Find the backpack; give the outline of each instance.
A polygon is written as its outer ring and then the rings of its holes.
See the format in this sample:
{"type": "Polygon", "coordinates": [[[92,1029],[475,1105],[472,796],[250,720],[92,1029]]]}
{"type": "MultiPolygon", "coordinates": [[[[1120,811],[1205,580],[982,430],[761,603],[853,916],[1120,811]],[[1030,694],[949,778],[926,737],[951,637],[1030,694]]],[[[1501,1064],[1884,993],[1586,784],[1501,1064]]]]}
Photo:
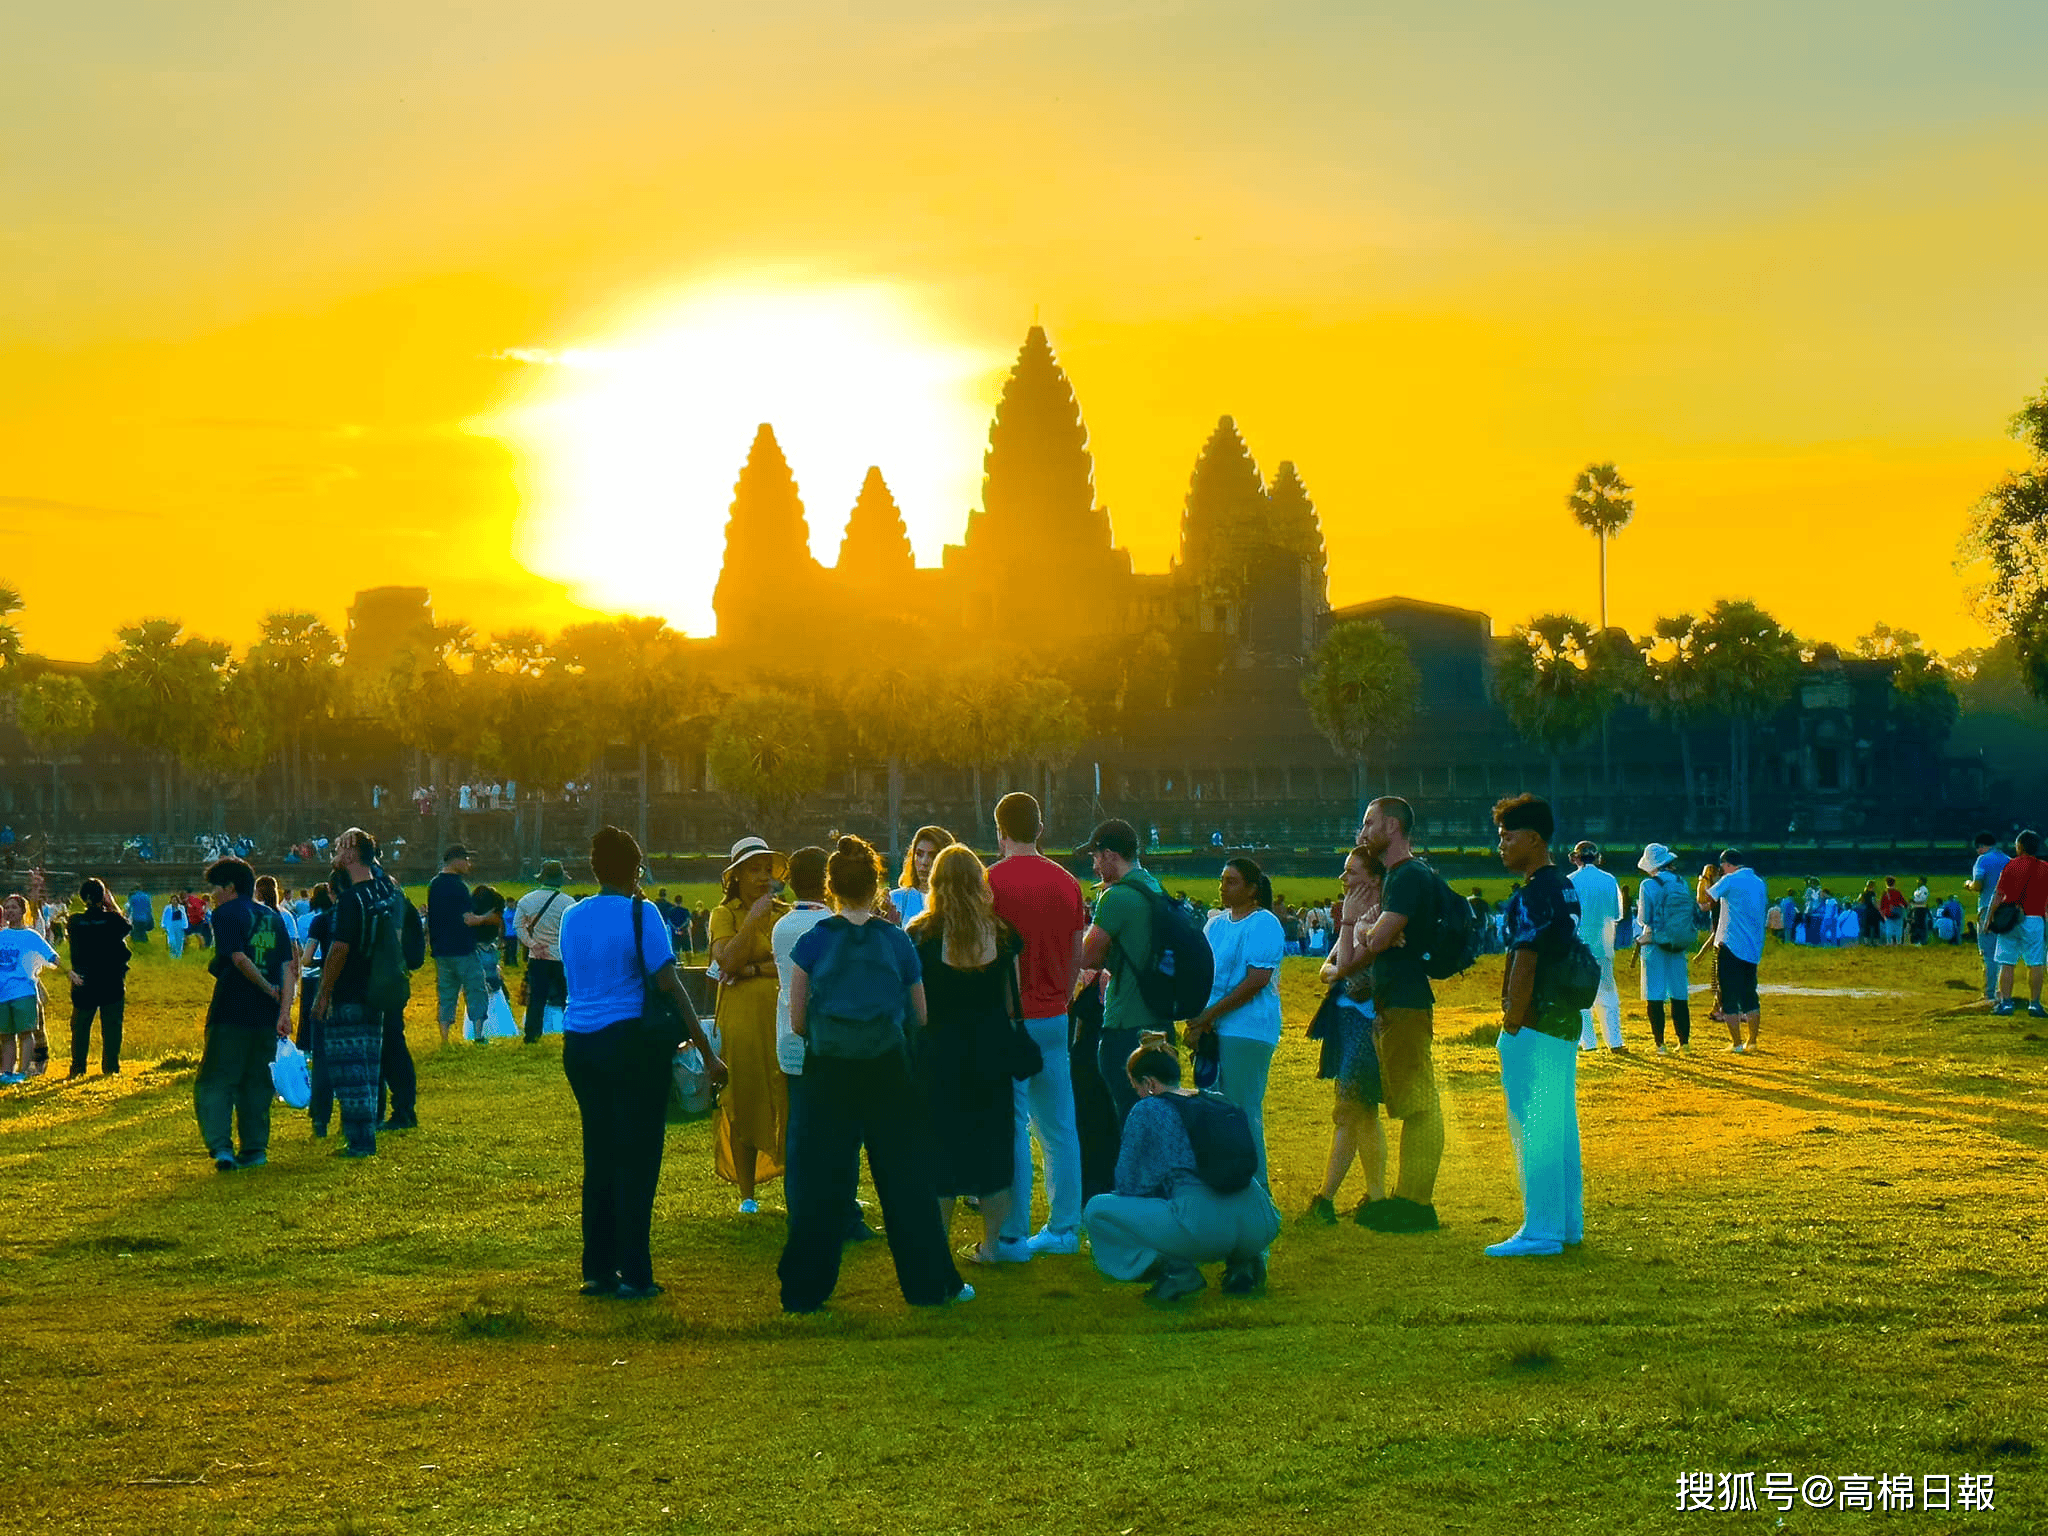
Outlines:
{"type": "Polygon", "coordinates": [[[1420,931],[1423,937],[1422,963],[1425,974],[1434,980],[1448,980],[1470,968],[1477,958],[1483,929],[1467,898],[1458,896],[1431,866],[1418,859],[1418,863],[1434,885],[1433,908],[1420,931]]]}
{"type": "Polygon", "coordinates": [[[872,1060],[906,1047],[904,983],[882,922],[874,921],[857,925],[836,914],[817,925],[819,930],[831,930],[834,939],[810,976],[809,1000],[806,1009],[807,1051],[828,1058],[872,1060]]]}
{"type": "Polygon", "coordinates": [[[1221,1195],[1235,1194],[1251,1186],[1257,1171],[1257,1152],[1245,1110],[1215,1092],[1203,1091],[1193,1095],[1171,1093],[1160,1095],[1177,1110],[1195,1155],[1197,1175],[1205,1185],[1221,1195]]]}
{"type": "Polygon", "coordinates": [[[1565,949],[1555,958],[1542,965],[1537,990],[1544,1005],[1562,1010],[1581,1012],[1593,1006],[1603,981],[1603,970],[1599,959],[1579,935],[1574,933],[1565,949]]]}
{"type": "Polygon", "coordinates": [[[427,957],[424,923],[417,907],[400,891],[397,898],[403,903],[402,946],[404,968],[409,972],[419,971],[425,964],[427,957]]]}
{"type": "Polygon", "coordinates": [[[1183,1021],[1194,1017],[1207,1007],[1214,978],[1214,957],[1205,935],[1185,907],[1140,883],[1128,882],[1127,887],[1146,899],[1151,912],[1151,948],[1143,964],[1136,968],[1135,981],[1148,1013],[1167,1021],[1183,1021]]]}
{"type": "Polygon", "coordinates": [[[402,1009],[410,999],[411,987],[403,941],[404,910],[411,906],[395,886],[380,878],[362,896],[364,937],[362,943],[370,965],[365,1001],[374,1009],[387,1013],[402,1009]]]}
{"type": "Polygon", "coordinates": [[[1683,884],[1677,877],[1663,871],[1652,877],[1650,884],[1659,894],[1656,904],[1649,914],[1648,934],[1656,948],[1669,952],[1685,953],[1690,949],[1697,930],[1697,905],[1689,900],[1666,899],[1674,890],[1682,898],[1685,894],[1683,884]]]}

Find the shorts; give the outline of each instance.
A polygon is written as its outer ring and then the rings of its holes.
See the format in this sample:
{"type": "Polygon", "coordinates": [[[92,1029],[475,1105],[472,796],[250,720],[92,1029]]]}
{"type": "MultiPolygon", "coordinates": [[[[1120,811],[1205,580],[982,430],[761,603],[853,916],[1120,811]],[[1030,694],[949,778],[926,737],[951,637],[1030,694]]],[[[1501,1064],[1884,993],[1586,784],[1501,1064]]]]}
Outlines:
{"type": "Polygon", "coordinates": [[[1760,1012],[1760,1002],[1757,983],[1758,963],[1737,958],[1725,946],[1716,950],[1716,975],[1720,1009],[1724,1015],[1741,1015],[1760,1012]]]}
{"type": "Polygon", "coordinates": [[[1688,1001],[1689,995],[1688,954],[1684,951],[1669,951],[1649,943],[1641,948],[1641,995],[1646,1002],[1669,1002],[1688,1001]]]}
{"type": "Polygon", "coordinates": [[[38,1026],[38,1003],[34,995],[0,1001],[0,1034],[32,1033],[38,1026]]]}
{"type": "Polygon", "coordinates": [[[2013,930],[1996,935],[1995,964],[2038,967],[2044,963],[2044,919],[2038,916],[2025,915],[2013,930]]]}
{"type": "Polygon", "coordinates": [[[1437,1109],[1438,1099],[1433,1067],[1433,1009],[1384,1008],[1378,1010],[1374,1039],[1386,1109],[1390,1117],[1403,1120],[1428,1115],[1437,1109]]]}

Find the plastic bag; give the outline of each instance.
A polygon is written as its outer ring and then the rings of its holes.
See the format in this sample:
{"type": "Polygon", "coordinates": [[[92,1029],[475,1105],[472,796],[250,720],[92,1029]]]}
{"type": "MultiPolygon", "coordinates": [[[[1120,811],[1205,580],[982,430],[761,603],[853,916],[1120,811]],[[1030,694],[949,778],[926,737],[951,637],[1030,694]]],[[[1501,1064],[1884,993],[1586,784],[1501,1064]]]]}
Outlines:
{"type": "Polygon", "coordinates": [[[674,1054],[672,1071],[676,1094],[683,1113],[688,1116],[699,1116],[709,1112],[713,1103],[712,1086],[704,1059],[694,1043],[686,1043],[674,1054]]]}
{"type": "Polygon", "coordinates": [[[307,1108],[311,1098],[310,1072],[307,1057],[289,1038],[280,1037],[270,1070],[275,1093],[288,1106],[296,1109],[307,1108]]]}
{"type": "Polygon", "coordinates": [[[564,1009],[556,1005],[549,1005],[544,1009],[543,1020],[543,1033],[550,1035],[564,1033],[564,1009]]]}
{"type": "Polygon", "coordinates": [[[503,989],[491,990],[483,1032],[485,1039],[500,1039],[517,1038],[521,1032],[514,1018],[507,993],[503,989]]]}

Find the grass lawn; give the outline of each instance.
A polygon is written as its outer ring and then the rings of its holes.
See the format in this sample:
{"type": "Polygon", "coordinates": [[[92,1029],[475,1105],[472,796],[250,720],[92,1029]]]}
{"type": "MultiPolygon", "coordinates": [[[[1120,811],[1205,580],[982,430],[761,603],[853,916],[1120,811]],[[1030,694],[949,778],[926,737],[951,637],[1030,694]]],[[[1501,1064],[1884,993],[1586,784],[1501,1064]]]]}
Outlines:
{"type": "MultiPolygon", "coordinates": [[[[904,1309],[880,1244],[853,1251],[829,1313],[788,1320],[775,1303],[780,1191],[750,1220],[713,1176],[707,1126],[672,1128],[654,1236],[663,1299],[636,1307],[577,1298],[576,1127],[557,1042],[442,1048],[416,1005],[422,1130],[382,1139],[374,1161],[344,1164],[279,1105],[268,1169],[217,1176],[190,1119],[190,1069],[206,988],[202,955],[172,966],[158,943],[132,973],[128,1074],[0,1089],[0,1530],[58,1532],[1087,1532],[1094,1533],[1791,1530],[2032,1531],[2047,1529],[2048,1275],[2040,1247],[2048,1026],[1980,1010],[1973,950],[1770,952],[1765,985],[1870,989],[1876,996],[1768,995],[1764,1054],[1729,1057],[1703,1022],[1692,1056],[1655,1057],[1629,983],[1631,1055],[1582,1061],[1588,1241],[1566,1259],[1503,1263],[1479,1254],[1520,1220],[1492,1046],[1497,957],[1448,987],[1437,1025],[1450,1141],[1437,1199],[1446,1229],[1420,1238],[1288,1226],[1262,1298],[1202,1297],[1159,1311],[1074,1257],[972,1276],[979,1299],[933,1315],[904,1309]],[[1885,1516],[1769,1504],[1763,1475],[1994,1474],[1994,1510],[1885,1516]],[[1683,1472],[1756,1474],[1758,1514],[1677,1514],[1676,1479],[1683,1472]]],[[[1331,1101],[1304,1040],[1314,971],[1288,963],[1289,1038],[1276,1061],[1267,1115],[1276,1196],[1291,1218],[1320,1184],[1331,1101]]]]}

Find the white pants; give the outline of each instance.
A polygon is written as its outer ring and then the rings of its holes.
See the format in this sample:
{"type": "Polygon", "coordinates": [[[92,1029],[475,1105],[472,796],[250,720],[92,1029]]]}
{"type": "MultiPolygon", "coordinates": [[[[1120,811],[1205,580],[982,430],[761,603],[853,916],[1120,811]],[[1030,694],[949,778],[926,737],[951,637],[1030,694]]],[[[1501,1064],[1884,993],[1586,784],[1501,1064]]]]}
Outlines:
{"type": "Polygon", "coordinates": [[[1595,1011],[1601,1013],[1607,1045],[1611,1050],[1622,1046],[1620,1006],[1612,954],[1600,954],[1601,980],[1594,1008],[1582,1011],[1581,1049],[1590,1050],[1597,1048],[1600,1042],[1595,1030],[1595,1011]]]}
{"type": "Polygon", "coordinates": [[[1081,1161],[1068,1044],[1068,1019],[1065,1014],[1023,1021],[1044,1057],[1044,1069],[1030,1078],[1013,1084],[1015,1127],[1015,1174],[1011,1209],[1001,1236],[1019,1240],[1029,1237],[1035,1179],[1031,1140],[1034,1128],[1044,1149],[1048,1192],[1048,1229],[1062,1234],[1077,1231],[1082,1215],[1081,1161]]]}
{"type": "Polygon", "coordinates": [[[1573,1043],[1526,1027],[1513,1035],[1502,1030],[1498,1043],[1510,1141],[1514,1149],[1526,1215],[1517,1236],[1537,1241],[1576,1243],[1583,1239],[1583,1186],[1576,1095],[1576,1048],[1573,1043]]]}
{"type": "Polygon", "coordinates": [[[1170,1266],[1197,1266],[1218,1261],[1245,1263],[1265,1251],[1279,1234],[1280,1218],[1263,1185],[1256,1180],[1243,1191],[1223,1196],[1190,1177],[1179,1184],[1169,1199],[1102,1194],[1088,1202],[1083,1218],[1095,1265],[1113,1280],[1138,1280],[1162,1259],[1170,1266]]]}

